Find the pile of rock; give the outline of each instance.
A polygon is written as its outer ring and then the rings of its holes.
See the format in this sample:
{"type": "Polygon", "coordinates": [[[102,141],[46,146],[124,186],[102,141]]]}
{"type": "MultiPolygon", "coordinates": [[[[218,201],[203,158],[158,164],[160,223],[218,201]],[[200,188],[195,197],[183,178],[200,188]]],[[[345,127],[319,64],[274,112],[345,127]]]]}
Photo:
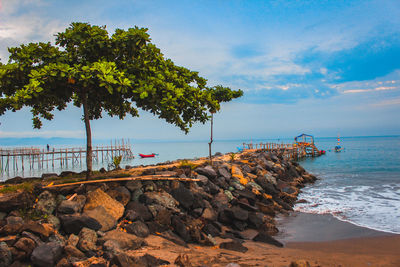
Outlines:
{"type": "Polygon", "coordinates": [[[309,174],[298,163],[285,160],[274,154],[262,152],[243,153],[238,160],[231,161],[215,160],[212,166],[204,164],[193,170],[187,167],[175,167],[166,168],[161,165],[144,171],[143,175],[168,174],[178,177],[196,178],[200,181],[187,183],[176,181],[133,181],[67,186],[55,189],[43,189],[37,186],[32,194],[21,192],[0,195],[0,266],[17,266],[21,263],[30,263],[36,266],[108,266],[112,264],[119,266],[155,266],[169,263],[150,255],[135,257],[129,256],[126,252],[146,245],[146,237],[152,234],[158,235],[182,246],[192,243],[213,246],[217,245],[213,237],[229,238],[234,241],[220,243],[221,248],[244,252],[248,249],[242,245],[240,240],[247,239],[283,246],[271,236],[277,232],[274,219],[275,214],[290,211],[296,200],[300,188],[306,183],[315,181],[315,177],[309,174]]]}

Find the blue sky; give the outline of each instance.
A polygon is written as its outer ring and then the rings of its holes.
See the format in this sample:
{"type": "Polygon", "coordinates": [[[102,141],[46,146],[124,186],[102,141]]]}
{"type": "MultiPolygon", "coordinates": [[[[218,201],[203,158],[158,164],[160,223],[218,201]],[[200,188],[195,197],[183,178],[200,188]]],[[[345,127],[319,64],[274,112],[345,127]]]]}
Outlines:
{"type": "MultiPolygon", "coordinates": [[[[223,84],[234,89],[241,89],[246,93],[241,99],[225,104],[215,118],[215,135],[216,139],[293,137],[304,131],[318,136],[353,135],[400,135],[400,1],[255,1],[217,1],[159,1],[145,0],[117,1],[86,0],[82,1],[0,0],[0,58],[6,63],[8,54],[6,47],[28,42],[54,41],[53,34],[64,30],[72,21],[81,21],[99,25],[106,25],[110,33],[116,28],[128,28],[135,25],[148,28],[153,41],[166,56],[178,64],[200,72],[202,76],[208,79],[209,85],[223,84]]],[[[143,112],[141,118],[128,118],[123,121],[106,117],[92,123],[94,138],[103,139],[117,137],[129,137],[133,139],[170,139],[176,140],[207,139],[209,134],[209,126],[195,125],[187,137],[180,130],[143,112]]],[[[81,120],[81,110],[71,107],[67,111],[57,113],[53,121],[45,122],[42,130],[33,130],[28,110],[7,114],[0,118],[0,137],[52,136],[73,137],[84,137],[84,126],[81,120]]]]}

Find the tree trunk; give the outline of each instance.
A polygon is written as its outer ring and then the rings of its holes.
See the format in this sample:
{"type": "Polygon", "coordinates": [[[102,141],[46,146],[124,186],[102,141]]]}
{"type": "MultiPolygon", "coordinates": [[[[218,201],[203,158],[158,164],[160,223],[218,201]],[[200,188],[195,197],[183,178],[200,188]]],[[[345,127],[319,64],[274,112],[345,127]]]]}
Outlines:
{"type": "Polygon", "coordinates": [[[208,143],[209,145],[209,159],[211,166],[212,164],[212,150],[211,150],[213,139],[213,112],[211,115],[211,131],[210,142],[208,143]]]}
{"type": "Polygon", "coordinates": [[[86,162],[87,168],[86,179],[87,179],[91,176],[92,168],[92,143],[91,130],[89,116],[87,104],[87,96],[88,98],[86,91],[85,91],[82,96],[82,100],[84,115],[84,119],[86,131],[87,146],[86,155],[86,162]]]}

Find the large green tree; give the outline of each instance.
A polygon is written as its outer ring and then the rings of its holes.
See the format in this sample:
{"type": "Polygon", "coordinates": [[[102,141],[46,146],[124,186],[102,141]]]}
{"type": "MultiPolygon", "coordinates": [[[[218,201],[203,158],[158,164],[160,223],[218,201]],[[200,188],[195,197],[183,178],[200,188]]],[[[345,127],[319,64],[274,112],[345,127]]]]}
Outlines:
{"type": "MultiPolygon", "coordinates": [[[[90,121],[101,118],[104,113],[122,119],[128,114],[138,117],[138,108],[148,111],[187,132],[194,122],[205,123],[209,118],[208,112],[212,113],[220,109],[220,101],[206,84],[206,80],[193,71],[176,65],[169,59],[165,58],[158,48],[152,44],[146,28],[133,27],[127,30],[117,29],[110,37],[105,26],[94,26],[87,23],[73,23],[64,31],[56,35],[55,45],[48,43],[31,43],[8,49],[10,53],[8,64],[0,65],[0,116],[7,110],[18,110],[25,106],[30,107],[33,115],[33,126],[39,129],[42,125],[42,119],[52,120],[54,109],[64,110],[71,101],[76,106],[82,108],[87,140],[87,155],[86,159],[88,176],[92,169],[92,147],[90,121]]],[[[229,94],[236,92],[226,88],[224,92],[229,99],[229,94]]]]}

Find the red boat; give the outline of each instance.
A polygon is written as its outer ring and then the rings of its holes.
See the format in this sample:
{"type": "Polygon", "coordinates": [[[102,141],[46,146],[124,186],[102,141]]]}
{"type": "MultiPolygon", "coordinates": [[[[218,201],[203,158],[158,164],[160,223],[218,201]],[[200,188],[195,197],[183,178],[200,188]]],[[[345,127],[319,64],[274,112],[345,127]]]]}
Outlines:
{"type": "Polygon", "coordinates": [[[158,154],[153,153],[151,154],[146,155],[144,154],[140,154],[138,155],[142,158],[147,158],[154,157],[158,154]]]}

